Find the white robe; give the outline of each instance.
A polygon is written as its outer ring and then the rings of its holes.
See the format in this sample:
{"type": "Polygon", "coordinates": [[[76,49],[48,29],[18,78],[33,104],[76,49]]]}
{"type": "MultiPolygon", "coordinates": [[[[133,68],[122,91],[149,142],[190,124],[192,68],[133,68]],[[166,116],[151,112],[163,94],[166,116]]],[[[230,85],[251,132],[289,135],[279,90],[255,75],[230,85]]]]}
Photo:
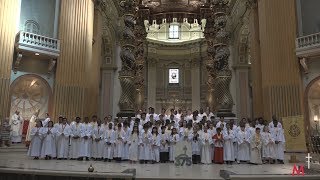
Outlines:
{"type": "Polygon", "coordinates": [[[237,136],[238,132],[240,129],[241,128],[235,125],[233,125],[233,128],[232,128],[234,136],[233,141],[234,158],[237,159],[238,159],[238,149],[237,136]]]}
{"type": "Polygon", "coordinates": [[[169,135],[166,133],[162,134],[159,135],[161,135],[161,139],[160,152],[169,152],[169,147],[168,143],[169,141],[169,135]]]}
{"type": "Polygon", "coordinates": [[[92,138],[93,138],[92,149],[92,157],[97,158],[102,158],[103,156],[104,145],[105,143],[103,138],[104,136],[104,128],[100,126],[96,126],[93,131],[92,138]],[[100,140],[97,143],[96,139],[100,140]]]}
{"type": "Polygon", "coordinates": [[[115,136],[115,144],[113,157],[118,158],[122,158],[123,156],[123,152],[125,137],[125,132],[121,129],[120,131],[118,130],[114,132],[115,136]]]}
{"type": "Polygon", "coordinates": [[[140,143],[142,143],[139,137],[139,134],[133,133],[135,134],[131,134],[128,139],[129,150],[128,155],[129,153],[129,160],[134,161],[138,161],[139,159],[139,147],[140,143]]]}
{"type": "Polygon", "coordinates": [[[249,135],[246,131],[242,131],[240,130],[237,135],[238,149],[238,161],[249,161],[250,159],[250,153],[249,155],[250,147],[250,143],[249,145],[250,139],[249,135]]]}
{"type": "Polygon", "coordinates": [[[250,158],[250,162],[256,164],[262,164],[261,153],[262,141],[261,134],[259,139],[258,137],[257,139],[257,134],[253,134],[251,137],[251,141],[250,142],[251,146],[250,151],[251,149],[250,158]]]}
{"type": "Polygon", "coordinates": [[[22,127],[23,119],[20,115],[14,114],[11,118],[9,123],[11,126],[11,142],[15,142],[16,143],[21,142],[22,138],[22,127]]]}
{"type": "Polygon", "coordinates": [[[31,141],[28,152],[28,156],[35,157],[40,157],[41,154],[42,140],[41,128],[40,127],[38,128],[39,127],[36,127],[32,128],[32,129],[30,133],[31,139],[31,141]]]}
{"type": "Polygon", "coordinates": [[[50,118],[48,117],[42,121],[42,125],[43,127],[47,127],[48,125],[49,120],[50,122],[50,118]]]}
{"type": "Polygon", "coordinates": [[[154,134],[152,135],[151,144],[152,144],[151,151],[151,159],[154,161],[159,162],[160,160],[160,148],[161,136],[159,133],[157,136],[154,134]]]}
{"type": "Polygon", "coordinates": [[[171,134],[169,137],[170,146],[169,151],[169,160],[171,161],[175,161],[175,159],[174,154],[175,156],[176,143],[179,142],[179,134],[175,134],[175,135],[172,136],[171,134]]]}
{"type": "Polygon", "coordinates": [[[191,144],[192,148],[192,155],[199,155],[201,154],[200,150],[201,152],[200,143],[200,135],[197,139],[196,141],[194,137],[195,135],[195,133],[193,133],[192,136],[193,136],[191,144]]]}
{"type": "Polygon", "coordinates": [[[233,144],[234,138],[234,134],[232,130],[231,131],[230,129],[228,134],[228,130],[227,130],[223,132],[224,145],[223,149],[224,153],[223,152],[224,160],[225,161],[233,161],[235,160],[234,153],[234,148],[233,144]]]}
{"type": "Polygon", "coordinates": [[[34,128],[36,125],[37,116],[36,115],[32,115],[32,116],[29,121],[27,132],[26,137],[26,141],[31,141],[30,133],[33,127],[34,128]]]}
{"type": "Polygon", "coordinates": [[[69,137],[71,134],[71,127],[67,124],[60,124],[56,126],[57,132],[56,131],[57,153],[57,158],[68,158],[69,144],[69,137]],[[63,136],[62,134],[63,132],[63,136]]]}
{"type": "Polygon", "coordinates": [[[92,137],[92,125],[89,123],[82,123],[81,127],[80,128],[81,133],[80,138],[80,145],[79,156],[82,157],[91,157],[92,137]],[[87,136],[88,138],[86,139],[83,137],[87,136]]]}
{"type": "Polygon", "coordinates": [[[55,139],[57,131],[58,130],[53,127],[51,128],[45,127],[44,127],[40,130],[43,137],[42,145],[41,156],[42,157],[50,156],[52,157],[56,157],[56,144],[55,139]],[[47,133],[50,132],[50,134],[47,133]]]}
{"type": "Polygon", "coordinates": [[[122,155],[122,159],[125,160],[129,160],[129,146],[128,141],[130,137],[131,131],[131,130],[128,126],[127,129],[124,129],[123,127],[124,135],[124,142],[122,155]]]}
{"type": "Polygon", "coordinates": [[[142,142],[140,146],[139,156],[139,160],[152,160],[151,153],[151,147],[152,135],[149,131],[145,133],[143,130],[140,135],[141,142],[142,142]]]}
{"type": "Polygon", "coordinates": [[[113,159],[113,154],[115,139],[115,134],[113,129],[107,129],[106,131],[105,129],[104,137],[104,141],[105,141],[104,145],[104,149],[103,158],[105,159],[109,159],[109,160],[113,159]]]}
{"type": "Polygon", "coordinates": [[[75,139],[72,137],[78,136],[80,137],[81,135],[81,123],[73,123],[71,126],[71,135],[70,133],[71,139],[71,147],[69,155],[70,158],[79,158],[80,154],[79,155],[80,148],[82,148],[80,143],[80,139],[81,138],[75,139]]]}
{"type": "Polygon", "coordinates": [[[274,141],[279,141],[279,143],[274,145],[276,146],[275,147],[276,159],[283,160],[284,160],[285,141],[284,132],[285,131],[281,128],[277,127],[272,129],[271,134],[274,139],[274,141]]]}
{"type": "Polygon", "coordinates": [[[276,158],[275,147],[274,139],[270,133],[268,132],[263,132],[262,134],[261,132],[262,140],[262,157],[266,158],[270,158],[274,159],[276,158]]]}
{"type": "Polygon", "coordinates": [[[212,138],[210,135],[210,134],[208,131],[207,133],[203,132],[200,137],[202,145],[201,152],[201,163],[208,164],[210,164],[212,162],[211,151],[211,144],[213,143],[212,138]]]}

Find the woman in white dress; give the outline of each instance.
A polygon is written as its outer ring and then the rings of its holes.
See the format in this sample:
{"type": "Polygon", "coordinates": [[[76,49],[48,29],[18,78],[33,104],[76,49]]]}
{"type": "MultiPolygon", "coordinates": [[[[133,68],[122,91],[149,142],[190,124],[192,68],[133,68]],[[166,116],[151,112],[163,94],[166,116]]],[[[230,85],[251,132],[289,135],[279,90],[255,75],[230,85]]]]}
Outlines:
{"type": "Polygon", "coordinates": [[[127,142],[129,146],[129,160],[132,162],[136,163],[138,161],[139,157],[138,158],[139,153],[138,148],[139,150],[139,144],[143,142],[140,141],[139,134],[139,130],[138,126],[133,126],[133,129],[131,134],[128,139],[128,142],[127,142]]]}
{"type": "Polygon", "coordinates": [[[175,160],[175,152],[177,141],[178,143],[180,139],[179,136],[179,135],[176,128],[172,128],[172,131],[169,138],[170,143],[169,154],[169,158],[170,162],[174,162],[175,160]]]}
{"type": "Polygon", "coordinates": [[[49,121],[47,127],[44,127],[40,130],[43,137],[41,155],[41,157],[46,159],[46,160],[50,159],[54,157],[56,157],[56,146],[55,139],[57,131],[56,128],[53,127],[53,122],[51,121],[49,121]]]}
{"type": "Polygon", "coordinates": [[[36,123],[36,127],[32,128],[31,133],[30,131],[31,141],[28,152],[28,156],[34,157],[34,159],[39,159],[40,155],[41,155],[42,137],[41,131],[42,125],[41,121],[37,121],[36,123]]]}
{"type": "Polygon", "coordinates": [[[160,153],[159,149],[160,149],[161,136],[158,132],[158,128],[157,127],[153,127],[152,130],[152,143],[151,141],[152,145],[151,154],[152,155],[151,160],[152,158],[152,163],[158,162],[157,163],[160,161],[160,153]]]}

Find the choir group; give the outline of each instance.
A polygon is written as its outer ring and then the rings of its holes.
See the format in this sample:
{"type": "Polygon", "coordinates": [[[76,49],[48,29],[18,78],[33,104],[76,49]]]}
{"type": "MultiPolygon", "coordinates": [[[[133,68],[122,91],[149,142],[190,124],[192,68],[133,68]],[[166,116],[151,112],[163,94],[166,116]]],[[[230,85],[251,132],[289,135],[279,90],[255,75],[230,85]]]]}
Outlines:
{"type": "Polygon", "coordinates": [[[48,117],[45,121],[36,120],[35,127],[30,128],[30,144],[28,154],[36,159],[43,158],[47,159],[56,158],[59,160],[66,159],[77,160],[87,160],[122,161],[128,160],[132,162],[149,163],[157,163],[174,162],[176,146],[180,142],[188,143],[192,149],[192,163],[197,164],[223,163],[232,164],[233,162],[258,164],[267,163],[284,163],[284,131],[280,122],[279,123],[274,115],[272,120],[269,124],[261,118],[253,121],[249,119],[244,118],[236,124],[232,118],[225,123],[224,117],[220,117],[217,122],[213,113],[205,112],[201,109],[192,113],[190,110],[183,114],[180,109],[176,111],[172,109],[170,115],[165,114],[165,109],[159,114],[154,113],[154,109],[149,107],[149,113],[139,111],[134,118],[119,118],[112,120],[111,116],[105,117],[103,122],[93,115],[90,123],[87,116],[81,123],[81,118],[77,117],[74,122],[68,123],[67,119],[61,116],[55,125],[48,117]]]}

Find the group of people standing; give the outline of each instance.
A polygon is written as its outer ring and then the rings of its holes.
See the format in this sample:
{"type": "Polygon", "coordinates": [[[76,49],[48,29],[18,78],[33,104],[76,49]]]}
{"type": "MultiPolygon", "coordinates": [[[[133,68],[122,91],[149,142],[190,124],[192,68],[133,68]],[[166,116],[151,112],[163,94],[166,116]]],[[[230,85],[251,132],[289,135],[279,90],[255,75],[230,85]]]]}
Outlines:
{"type": "Polygon", "coordinates": [[[31,128],[30,135],[31,143],[29,148],[28,155],[36,159],[43,158],[47,159],[56,158],[59,160],[63,159],[80,160],[88,160],[121,161],[128,160],[132,162],[149,163],[157,163],[174,162],[177,145],[182,142],[188,144],[192,150],[192,162],[196,164],[200,163],[205,164],[216,163],[221,164],[225,163],[230,164],[234,162],[259,164],[266,163],[284,163],[284,132],[281,124],[274,115],[272,121],[268,124],[262,118],[252,121],[244,118],[236,125],[232,118],[226,123],[223,117],[219,117],[218,122],[212,112],[205,112],[201,109],[192,113],[190,110],[184,113],[179,109],[178,111],[172,110],[167,115],[164,108],[160,114],[154,113],[154,108],[150,108],[148,113],[138,111],[135,117],[123,118],[117,118],[113,120],[111,116],[105,117],[102,123],[95,115],[90,120],[86,116],[82,123],[80,117],[75,118],[75,121],[69,123],[65,117],[60,116],[56,125],[50,119],[44,126],[42,121],[36,121],[36,126],[31,128]]]}

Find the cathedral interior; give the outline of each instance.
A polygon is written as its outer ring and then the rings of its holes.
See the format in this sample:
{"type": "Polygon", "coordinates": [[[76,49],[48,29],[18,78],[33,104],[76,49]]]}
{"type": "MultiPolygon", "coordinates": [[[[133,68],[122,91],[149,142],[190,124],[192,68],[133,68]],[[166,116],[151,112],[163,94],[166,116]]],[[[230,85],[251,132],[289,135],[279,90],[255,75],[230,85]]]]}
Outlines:
{"type": "Polygon", "coordinates": [[[160,113],[164,108],[169,115],[170,110],[195,111],[201,108],[208,109],[218,117],[239,120],[243,118],[255,119],[261,117],[270,122],[274,114],[285,126],[286,133],[293,137],[289,144],[297,140],[303,152],[310,151],[310,147],[316,144],[319,153],[320,143],[312,138],[320,136],[320,38],[319,11],[320,1],[316,0],[92,0],[0,0],[0,119],[5,119],[18,111],[26,122],[39,110],[39,118],[45,118],[47,112],[55,123],[61,115],[72,121],[77,117],[91,117],[96,114],[100,119],[108,116],[125,118],[134,116],[140,110],[147,112],[149,107],[153,107],[156,113],[160,113]],[[282,122],[291,118],[290,123],[282,122]]]}
{"type": "Polygon", "coordinates": [[[54,120],[60,115],[70,118],[97,115],[102,118],[109,115],[126,117],[131,116],[137,111],[154,107],[156,112],[160,112],[163,107],[168,112],[172,109],[195,110],[208,108],[218,116],[241,118],[252,118],[263,117],[269,121],[274,114],[278,117],[303,116],[305,129],[316,131],[319,121],[320,78],[319,49],[319,30],[316,7],[320,2],[313,0],[285,0],[281,1],[271,0],[138,0],[71,0],[2,0],[0,6],[0,46],[2,50],[0,58],[0,100],[0,114],[2,118],[11,116],[17,109],[27,121],[38,109],[43,119],[47,111],[54,120]]]}

